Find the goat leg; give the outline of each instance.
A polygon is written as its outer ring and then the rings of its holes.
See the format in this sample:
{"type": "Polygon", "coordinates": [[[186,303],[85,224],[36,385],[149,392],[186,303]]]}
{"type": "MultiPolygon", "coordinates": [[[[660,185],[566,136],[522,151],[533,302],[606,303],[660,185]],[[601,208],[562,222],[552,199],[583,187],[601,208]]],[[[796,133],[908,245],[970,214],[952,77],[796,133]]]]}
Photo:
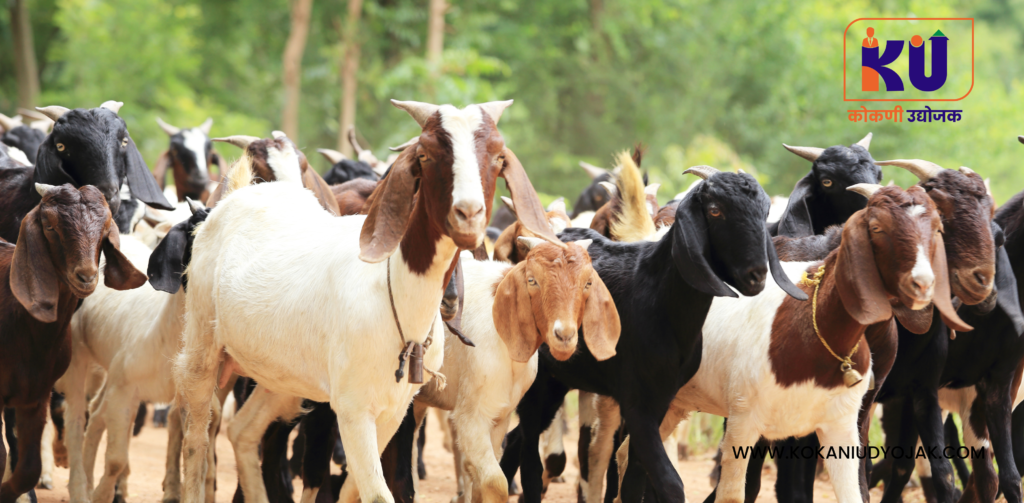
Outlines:
{"type": "Polygon", "coordinates": [[[1017,471],[1016,464],[1013,457],[1012,446],[1010,435],[1011,431],[1010,421],[1011,417],[1012,397],[1010,390],[1013,375],[996,377],[985,379],[976,386],[980,395],[984,395],[987,425],[991,440],[992,449],[999,467],[999,488],[1008,503],[1021,503],[1021,477],[1017,471]]]}
{"type": "Polygon", "coordinates": [[[42,432],[46,422],[45,417],[48,407],[48,395],[45,400],[27,406],[17,407],[15,417],[19,447],[18,458],[11,473],[11,477],[0,485],[0,503],[15,503],[19,496],[33,489],[38,481],[42,469],[40,452],[42,432]]]}

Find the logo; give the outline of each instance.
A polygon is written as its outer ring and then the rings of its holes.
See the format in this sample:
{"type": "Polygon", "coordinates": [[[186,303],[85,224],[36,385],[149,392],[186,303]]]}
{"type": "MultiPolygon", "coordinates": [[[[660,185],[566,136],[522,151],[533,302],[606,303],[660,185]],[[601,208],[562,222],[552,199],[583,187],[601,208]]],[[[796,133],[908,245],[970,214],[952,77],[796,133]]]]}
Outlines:
{"type": "Polygon", "coordinates": [[[960,101],[973,90],[974,68],[974,18],[860,18],[847,25],[844,41],[844,101],[960,101]]]}

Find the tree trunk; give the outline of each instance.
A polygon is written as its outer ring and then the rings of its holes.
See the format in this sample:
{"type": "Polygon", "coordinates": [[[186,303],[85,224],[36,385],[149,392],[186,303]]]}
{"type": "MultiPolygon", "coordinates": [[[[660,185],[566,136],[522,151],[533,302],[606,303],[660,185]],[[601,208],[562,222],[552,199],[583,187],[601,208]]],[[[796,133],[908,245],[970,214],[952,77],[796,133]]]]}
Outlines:
{"type": "Polygon", "coordinates": [[[32,109],[36,104],[40,91],[39,77],[33,42],[32,30],[28,10],[24,0],[9,0],[9,12],[13,42],[15,65],[15,73],[19,97],[19,106],[25,108],[32,109]]]}
{"type": "Polygon", "coordinates": [[[291,27],[289,36],[283,55],[283,76],[285,95],[285,102],[282,117],[282,129],[294,142],[299,143],[299,110],[301,91],[301,63],[308,34],[312,4],[312,0],[291,0],[291,27]]]}
{"type": "Polygon", "coordinates": [[[349,0],[347,18],[342,36],[344,43],[344,58],[341,68],[342,94],[339,127],[338,145],[341,152],[349,157],[353,156],[354,150],[349,141],[347,132],[353,127],[356,115],[356,103],[357,77],[360,55],[360,46],[358,34],[358,29],[362,6],[362,0],[349,0]]]}
{"type": "Polygon", "coordinates": [[[430,0],[429,9],[428,31],[426,59],[433,66],[436,72],[442,56],[445,24],[445,20],[444,16],[448,6],[445,0],[430,0]]]}

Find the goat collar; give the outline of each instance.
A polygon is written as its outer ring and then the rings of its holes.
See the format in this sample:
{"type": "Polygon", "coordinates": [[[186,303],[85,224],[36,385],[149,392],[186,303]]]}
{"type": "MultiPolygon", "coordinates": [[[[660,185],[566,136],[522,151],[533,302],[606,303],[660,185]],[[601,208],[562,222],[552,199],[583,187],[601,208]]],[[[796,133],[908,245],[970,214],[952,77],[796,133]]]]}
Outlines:
{"type": "MultiPolygon", "coordinates": [[[[840,369],[843,373],[844,383],[851,388],[859,383],[863,380],[863,375],[853,368],[852,357],[856,354],[859,348],[859,340],[846,357],[841,357],[830,347],[821,334],[816,319],[816,310],[818,290],[825,274],[825,266],[823,263],[815,273],[810,275],[805,270],[802,274],[800,281],[806,285],[814,287],[812,303],[812,322],[815,333],[822,344],[835,358],[841,362],[840,369]]],[[[869,388],[874,389],[873,376],[869,388]]]]}
{"type": "Polygon", "coordinates": [[[422,344],[412,341],[407,342],[398,318],[397,311],[394,301],[391,283],[390,255],[387,261],[387,282],[390,305],[402,344],[402,349],[398,357],[399,361],[399,366],[395,373],[396,383],[400,383],[404,375],[405,359],[409,359],[409,374],[408,383],[413,384],[423,384],[423,370],[436,378],[438,391],[443,390],[446,386],[446,378],[443,374],[429,369],[423,366],[423,356],[432,343],[434,323],[432,319],[430,330],[427,337],[422,344]]]}

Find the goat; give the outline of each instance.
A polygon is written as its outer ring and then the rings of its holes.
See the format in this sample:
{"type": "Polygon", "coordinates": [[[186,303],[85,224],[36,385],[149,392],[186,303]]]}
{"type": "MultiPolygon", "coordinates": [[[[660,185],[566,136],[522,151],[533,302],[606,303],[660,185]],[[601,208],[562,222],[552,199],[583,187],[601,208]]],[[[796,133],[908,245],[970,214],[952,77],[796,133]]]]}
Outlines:
{"type": "MultiPolygon", "coordinates": [[[[67,328],[79,300],[92,294],[97,285],[100,253],[105,257],[104,282],[108,287],[125,290],[140,287],[146,279],[119,250],[119,235],[101,191],[91,185],[76,189],[73,185],[52,186],[39,183],[34,186],[41,202],[24,216],[16,244],[0,243],[0,271],[5,279],[0,287],[0,346],[5,348],[0,357],[0,407],[13,407],[16,411],[20,456],[10,478],[0,485],[0,503],[11,503],[35,486],[40,476],[40,442],[53,384],[67,369],[71,356],[71,342],[67,328]]],[[[4,451],[0,446],[0,464],[6,465],[4,451]]]]}
{"type": "Polygon", "coordinates": [[[336,200],[339,207],[339,214],[343,216],[360,214],[367,207],[366,204],[370,196],[378,186],[378,182],[372,181],[362,178],[358,178],[338,185],[331,185],[331,190],[336,200]]]}
{"type": "Polygon", "coordinates": [[[370,165],[360,160],[351,160],[347,158],[340,152],[329,149],[318,149],[318,152],[326,158],[331,164],[331,168],[323,175],[324,181],[333,186],[361,178],[375,183],[381,178],[370,165]]]}
{"type": "Polygon", "coordinates": [[[21,219],[41,201],[38,193],[31,188],[33,183],[56,185],[70,183],[75,186],[93,185],[103,194],[112,214],[117,215],[121,202],[119,195],[122,182],[126,180],[134,196],[151,206],[168,210],[174,209],[165,199],[128,132],[124,120],[117,115],[122,103],[109,101],[98,108],[69,110],[59,105],[38,109],[55,121],[52,131],[39,147],[35,166],[0,170],[0,225],[0,238],[13,242],[17,240],[21,219]]]}
{"type": "Polygon", "coordinates": [[[2,132],[0,136],[0,143],[16,148],[23,153],[28,165],[35,164],[39,147],[47,135],[48,130],[53,122],[46,118],[32,122],[28,125],[23,124],[23,120],[21,115],[11,118],[0,113],[0,128],[2,132]]]}
{"type": "Polygon", "coordinates": [[[192,128],[178,128],[167,123],[158,117],[156,121],[161,128],[169,137],[170,144],[167,150],[162,153],[154,167],[153,174],[162,190],[166,186],[166,169],[171,168],[178,202],[185,201],[186,197],[205,203],[209,197],[211,186],[217,181],[212,179],[210,171],[215,164],[221,176],[227,166],[224,160],[212,146],[209,134],[213,124],[213,119],[209,118],[200,125],[192,128]]]}
{"type": "Polygon", "coordinates": [[[582,161],[578,164],[587,172],[591,179],[591,183],[581,192],[573,206],[573,210],[569,217],[575,219],[581,214],[585,212],[595,212],[605,204],[611,200],[612,195],[605,186],[601,185],[601,182],[612,182],[613,173],[607,170],[592,165],[582,161]]]}
{"type": "Polygon", "coordinates": [[[854,213],[864,207],[864,198],[845,190],[850,186],[862,183],[878,184],[881,180],[881,170],[874,162],[868,150],[872,137],[871,133],[849,147],[838,145],[824,149],[813,147],[796,147],[783,144],[786,149],[812,163],[811,171],[797,183],[789,197],[787,206],[780,219],[768,227],[773,235],[800,237],[822,234],[827,227],[843,223],[854,213]]]}
{"type": "MultiPolygon", "coordinates": [[[[354,499],[357,485],[363,501],[393,501],[380,473],[379,450],[395,430],[419,383],[390,383],[395,351],[402,351],[407,341],[423,345],[430,333],[442,333],[436,312],[458,247],[476,248],[482,240],[497,176],[504,176],[523,219],[534,232],[541,232],[542,211],[523,168],[497,132],[496,121],[511,102],[496,102],[459,108],[393,100],[393,104],[409,113],[423,130],[416,143],[400,155],[377,191],[367,216],[330,217],[298,183],[298,165],[281,181],[234,189],[196,233],[189,270],[184,343],[174,365],[178,399],[184,414],[184,502],[203,500],[203,455],[207,449],[208,402],[217,383],[218,363],[258,380],[257,390],[228,428],[239,466],[239,478],[248,500],[267,501],[259,474],[256,444],[265,426],[278,417],[290,418],[299,412],[302,397],[329,403],[336,413],[351,475],[341,497],[354,499]],[[398,293],[391,311],[387,284],[394,282],[398,293]],[[268,280],[276,285],[274,296],[260,293],[268,280]],[[392,313],[404,318],[401,334],[392,313]],[[307,362],[300,373],[293,363],[298,359],[307,362]]],[[[421,352],[424,369],[438,368],[442,362],[443,340],[421,352]]],[[[234,186],[252,174],[230,174],[234,186]]],[[[316,496],[317,488],[306,488],[304,502],[316,496]]]]}
{"type": "Polygon", "coordinates": [[[582,344],[575,357],[565,362],[556,361],[544,346],[540,351],[538,377],[517,408],[521,420],[501,461],[507,478],[511,479],[521,463],[524,502],[540,502],[542,472],[536,442],[571,387],[613,397],[619,404],[634,440],[634,450],[652,482],[659,501],[684,501],[683,485],[664,451],[657,429],[676,391],[694,375],[700,366],[701,326],[715,296],[737,296],[727,282],[744,295],[756,295],[764,289],[768,268],[778,272],[772,275],[784,290],[800,300],[807,296],[783,275],[765,226],[769,198],[749,174],[721,173],[711,167],[701,166],[686,170],[706,179],[678,205],[675,222],[664,237],[657,242],[614,243],[589,229],[568,229],[559,236],[564,241],[594,239],[588,250],[594,267],[611,293],[622,320],[622,332],[616,356],[600,363],[594,358],[593,349],[582,344]]]}
{"type": "MultiPolygon", "coordinates": [[[[515,223],[505,228],[494,243],[493,261],[504,261],[516,264],[523,260],[529,252],[528,241],[519,240],[522,236],[531,238],[538,237],[529,231],[518,219],[515,223]]],[[[570,220],[566,214],[564,200],[560,199],[551,203],[546,210],[546,218],[553,232],[557,234],[567,228],[570,220]]],[[[515,207],[511,199],[503,196],[502,200],[507,208],[515,214],[515,207]]]]}

